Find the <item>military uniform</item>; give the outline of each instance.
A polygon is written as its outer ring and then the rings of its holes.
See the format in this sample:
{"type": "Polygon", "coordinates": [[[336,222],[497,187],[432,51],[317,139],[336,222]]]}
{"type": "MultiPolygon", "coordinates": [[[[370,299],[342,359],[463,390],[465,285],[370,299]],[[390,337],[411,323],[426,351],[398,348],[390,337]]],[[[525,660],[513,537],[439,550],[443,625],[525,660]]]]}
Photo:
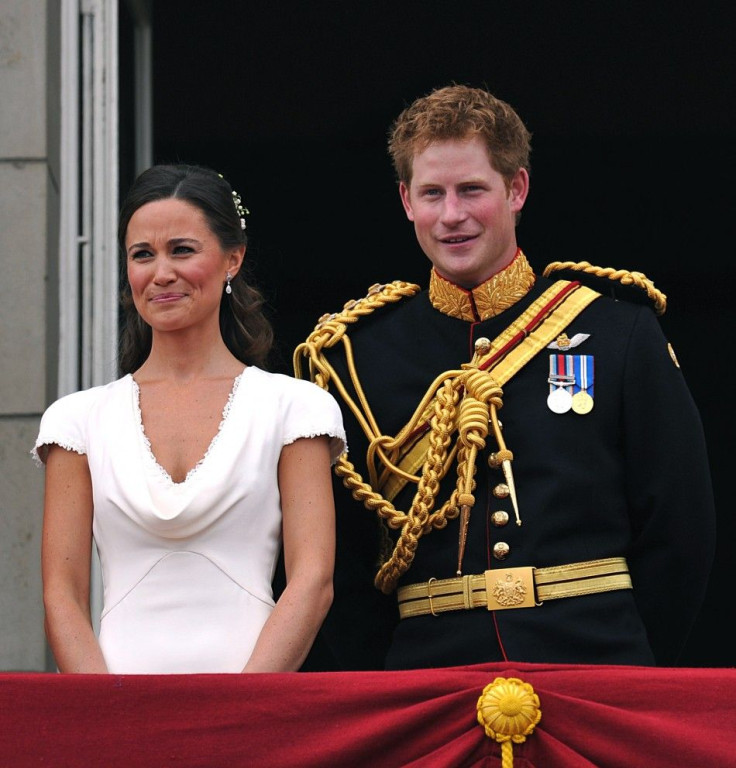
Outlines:
{"type": "MultiPolygon", "coordinates": [[[[411,668],[461,665],[504,660],[547,663],[674,665],[702,602],[714,554],[715,514],[705,440],[699,414],[652,307],[595,295],[552,341],[534,353],[504,384],[496,409],[501,438],[490,428],[477,452],[471,492],[465,532],[457,506],[434,527],[427,524],[417,539],[398,540],[403,526],[382,526],[402,552],[410,550],[408,567],[383,591],[373,586],[380,543],[379,518],[335,479],[339,539],[334,601],[314,653],[334,656],[334,669],[411,668]],[[563,599],[541,599],[534,584],[521,587],[515,567],[543,569],[563,565],[561,582],[573,577],[579,589],[563,599]],[[509,604],[439,610],[442,582],[448,578],[459,593],[480,587],[509,604]],[[629,573],[602,577],[603,588],[585,592],[587,562],[622,563],[629,573]],[[417,584],[419,613],[400,620],[395,596],[417,584]],[[557,407],[550,395],[566,388],[591,396],[584,408],[557,407]],[[532,607],[514,607],[515,593],[524,591],[532,607]],[[511,476],[505,475],[498,454],[510,456],[511,476]],[[472,587],[456,579],[458,573],[474,578],[472,587]]],[[[554,282],[532,273],[521,251],[511,266],[471,292],[448,283],[433,272],[429,289],[387,304],[344,326],[363,396],[381,434],[394,436],[406,426],[434,380],[449,371],[461,371],[472,360],[479,338],[498,343],[554,282]]],[[[347,431],[350,461],[364,482],[370,475],[366,459],[368,440],[336,383],[343,382],[347,396],[359,401],[343,343],[320,351],[335,373],[327,380],[311,373],[340,400],[347,431]]],[[[440,483],[432,512],[436,512],[458,486],[457,454],[440,483]]],[[[417,482],[408,482],[390,502],[399,511],[409,510],[417,493],[417,482]]]]}

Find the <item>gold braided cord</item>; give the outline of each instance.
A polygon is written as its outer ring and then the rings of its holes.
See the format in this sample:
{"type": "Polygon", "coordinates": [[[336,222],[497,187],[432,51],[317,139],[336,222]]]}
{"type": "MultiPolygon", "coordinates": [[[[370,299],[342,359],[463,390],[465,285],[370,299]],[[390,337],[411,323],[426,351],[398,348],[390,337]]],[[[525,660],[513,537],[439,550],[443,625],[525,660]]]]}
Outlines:
{"type": "Polygon", "coordinates": [[[619,282],[623,285],[633,285],[643,290],[654,305],[654,311],[659,317],[666,312],[667,296],[654,286],[654,283],[641,272],[597,267],[586,261],[578,262],[565,261],[567,262],[552,262],[545,267],[543,275],[548,278],[554,271],[566,270],[581,271],[599,277],[619,282]]]}
{"type": "Polygon", "coordinates": [[[347,302],[341,312],[323,315],[319,320],[317,325],[305,342],[297,346],[293,355],[293,365],[296,378],[303,378],[301,358],[307,358],[309,366],[309,378],[324,389],[329,389],[330,381],[334,381],[335,385],[357,419],[366,435],[378,433],[378,428],[361,387],[355,370],[350,339],[345,334],[348,326],[378,308],[416,294],[421,289],[418,285],[399,281],[395,281],[387,285],[373,284],[364,298],[347,302]],[[330,366],[321,350],[332,348],[341,342],[345,347],[349,369],[363,412],[348,394],[334,368],[330,366]]]}
{"type": "Polygon", "coordinates": [[[302,374],[301,357],[308,358],[310,378],[323,388],[335,387],[356,418],[369,441],[368,458],[369,484],[365,481],[345,455],[338,460],[335,470],[354,498],[379,517],[389,528],[399,531],[397,542],[380,567],[374,583],[388,595],[413,561],[419,539],[431,530],[445,527],[450,519],[457,517],[461,506],[472,507],[474,500],[476,456],[485,446],[489,422],[501,440],[495,410],[501,407],[501,389],[487,372],[477,369],[477,359],[460,369],[443,373],[432,383],[410,420],[395,437],[382,434],[372,413],[358,378],[350,340],[345,333],[348,325],[385,304],[413,295],[420,288],[411,284],[396,282],[382,286],[374,286],[364,300],[348,302],[341,313],[323,316],[306,341],[297,347],[294,354],[294,367],[297,378],[302,374]],[[378,466],[383,466],[382,474],[393,473],[402,475],[417,485],[409,511],[403,513],[377,491],[380,481],[378,466]],[[408,475],[396,465],[401,448],[409,442],[419,426],[429,423],[428,450],[419,476],[408,475]],[[325,358],[323,351],[343,343],[349,373],[358,402],[350,396],[336,371],[325,358]],[[457,484],[448,500],[436,511],[435,505],[441,481],[457,457],[457,484]],[[455,431],[459,437],[453,446],[455,431]]]}

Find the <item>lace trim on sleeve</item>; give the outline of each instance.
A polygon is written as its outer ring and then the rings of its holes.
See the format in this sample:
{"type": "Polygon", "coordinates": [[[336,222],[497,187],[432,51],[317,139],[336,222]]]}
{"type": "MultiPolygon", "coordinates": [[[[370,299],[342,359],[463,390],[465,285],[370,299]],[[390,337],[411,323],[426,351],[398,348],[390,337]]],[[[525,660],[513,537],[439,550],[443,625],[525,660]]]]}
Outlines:
{"type": "Polygon", "coordinates": [[[344,432],[326,428],[311,432],[305,432],[288,436],[284,438],[284,445],[290,445],[302,438],[310,439],[322,436],[326,436],[330,438],[330,446],[331,464],[334,465],[338,458],[342,455],[347,453],[347,444],[344,432]]]}
{"type": "Polygon", "coordinates": [[[85,448],[75,443],[52,438],[39,438],[38,442],[30,452],[31,457],[36,465],[41,468],[44,468],[48,453],[48,449],[50,445],[54,444],[68,451],[73,451],[80,455],[86,455],[85,448]]]}

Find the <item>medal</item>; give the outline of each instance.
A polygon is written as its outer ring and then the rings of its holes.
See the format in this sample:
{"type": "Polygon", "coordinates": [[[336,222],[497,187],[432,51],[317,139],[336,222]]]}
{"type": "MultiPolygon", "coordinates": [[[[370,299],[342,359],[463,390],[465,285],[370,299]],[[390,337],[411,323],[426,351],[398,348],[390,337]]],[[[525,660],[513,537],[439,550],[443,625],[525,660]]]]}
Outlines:
{"type": "Polygon", "coordinates": [[[580,391],[571,397],[571,408],[575,413],[583,415],[589,413],[593,408],[594,403],[592,398],[586,391],[580,391]]]}
{"type": "Polygon", "coordinates": [[[575,388],[577,391],[573,394],[571,406],[573,411],[578,414],[583,415],[588,413],[593,409],[594,403],[592,395],[593,391],[593,357],[590,355],[581,355],[575,356],[574,365],[574,370],[576,383],[575,388]]]}
{"type": "Polygon", "coordinates": [[[560,414],[564,413],[570,410],[572,406],[573,398],[571,394],[563,387],[557,387],[547,396],[547,405],[552,412],[560,414]]]}
{"type": "Polygon", "coordinates": [[[572,406],[572,391],[575,379],[571,356],[559,354],[552,354],[549,359],[549,374],[548,381],[550,389],[547,399],[547,405],[552,412],[561,414],[570,410],[572,406]]]}

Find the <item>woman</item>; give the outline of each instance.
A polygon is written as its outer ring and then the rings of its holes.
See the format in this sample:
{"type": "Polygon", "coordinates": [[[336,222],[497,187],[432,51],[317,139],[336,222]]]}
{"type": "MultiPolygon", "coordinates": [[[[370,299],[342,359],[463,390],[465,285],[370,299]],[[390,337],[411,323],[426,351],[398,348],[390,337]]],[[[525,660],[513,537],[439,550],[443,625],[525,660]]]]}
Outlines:
{"type": "Polygon", "coordinates": [[[127,317],[121,345],[120,380],[63,397],[46,410],[32,455],[47,468],[41,564],[48,639],[61,673],[164,673],[288,671],[300,668],[331,602],[334,555],[334,511],[330,466],[346,448],[338,404],[320,387],[263,369],[273,338],[260,294],[241,277],[246,247],[244,209],[227,182],[213,171],[195,166],[153,166],[138,177],[122,207],[117,237],[128,269],[123,301],[127,317]],[[98,638],[94,634],[89,605],[90,557],[93,536],[100,556],[105,593],[98,638]],[[270,585],[283,542],[286,585],[275,606],[270,585]]]}

